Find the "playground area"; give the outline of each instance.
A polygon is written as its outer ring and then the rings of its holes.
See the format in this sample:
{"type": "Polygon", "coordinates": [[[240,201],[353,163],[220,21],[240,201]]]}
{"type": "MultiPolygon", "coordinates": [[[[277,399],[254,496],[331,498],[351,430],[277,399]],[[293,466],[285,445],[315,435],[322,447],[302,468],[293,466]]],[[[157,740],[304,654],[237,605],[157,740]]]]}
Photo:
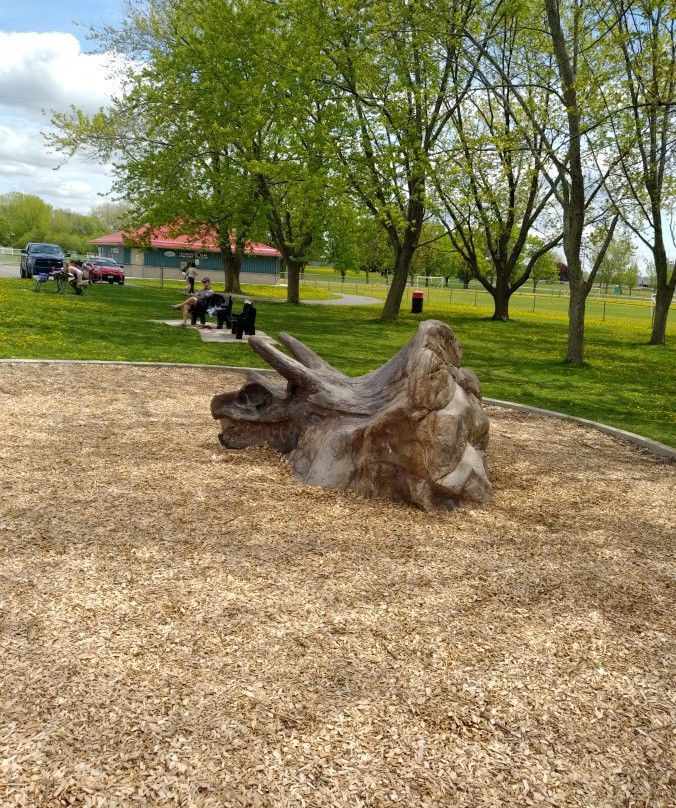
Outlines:
{"type": "Polygon", "coordinates": [[[0,394],[3,405],[0,526],[0,627],[2,730],[0,734],[0,805],[7,806],[191,806],[468,806],[672,806],[676,801],[673,760],[676,714],[674,699],[674,463],[590,428],[490,406],[488,465],[495,492],[489,509],[429,514],[401,505],[304,485],[294,480],[284,460],[269,449],[223,450],[208,406],[213,395],[242,385],[243,376],[225,370],[68,363],[0,365],[0,394]]]}

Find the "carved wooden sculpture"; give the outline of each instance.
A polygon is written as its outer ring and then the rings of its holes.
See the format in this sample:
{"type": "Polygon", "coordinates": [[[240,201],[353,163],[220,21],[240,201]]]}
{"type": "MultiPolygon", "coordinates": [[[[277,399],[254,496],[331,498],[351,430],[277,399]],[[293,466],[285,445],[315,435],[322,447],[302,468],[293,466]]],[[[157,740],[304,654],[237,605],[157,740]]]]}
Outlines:
{"type": "Polygon", "coordinates": [[[437,320],[423,321],[411,341],[380,369],[355,379],[339,372],[299,341],[284,333],[278,336],[294,358],[281,352],[262,337],[250,337],[249,345],[287,380],[286,384],[252,371],[241,390],[214,396],[211,405],[212,416],[221,422],[220,442],[226,447],[235,449],[264,442],[287,455],[296,477],[310,484],[351,489],[366,497],[384,497],[407,501],[426,510],[447,509],[460,505],[485,505],[489,499],[490,487],[483,460],[488,438],[488,422],[480,403],[481,395],[477,378],[469,371],[460,369],[461,348],[449,326],[437,320]]]}

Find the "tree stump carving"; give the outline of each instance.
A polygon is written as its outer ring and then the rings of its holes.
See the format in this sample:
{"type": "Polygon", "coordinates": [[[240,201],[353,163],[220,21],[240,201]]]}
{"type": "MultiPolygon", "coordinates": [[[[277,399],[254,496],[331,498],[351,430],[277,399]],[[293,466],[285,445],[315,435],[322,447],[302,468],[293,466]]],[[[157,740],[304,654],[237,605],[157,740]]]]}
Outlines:
{"type": "Polygon", "coordinates": [[[286,333],[278,338],[293,356],[286,355],[261,337],[250,337],[249,345],[287,380],[285,384],[251,370],[242,389],[214,396],[211,403],[212,416],[221,422],[220,442],[229,449],[265,443],[286,455],[297,478],[310,484],[353,490],[366,497],[383,497],[409,502],[427,511],[465,506],[482,506],[488,503],[491,487],[483,460],[490,426],[482,409],[479,382],[473,372],[459,368],[462,350],[450,327],[441,321],[424,320],[409,343],[382,367],[361,377],[348,377],[334,368],[302,343],[286,333]]]}

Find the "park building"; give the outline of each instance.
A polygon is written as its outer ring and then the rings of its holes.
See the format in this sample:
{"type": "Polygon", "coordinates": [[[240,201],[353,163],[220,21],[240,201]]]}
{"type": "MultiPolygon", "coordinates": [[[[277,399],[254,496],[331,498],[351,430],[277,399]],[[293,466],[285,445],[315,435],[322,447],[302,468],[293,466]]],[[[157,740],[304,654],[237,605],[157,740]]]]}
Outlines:
{"type": "MultiPolygon", "coordinates": [[[[163,279],[181,279],[181,269],[190,261],[194,261],[199,274],[207,274],[216,283],[224,281],[223,259],[215,235],[208,233],[201,237],[182,235],[170,235],[168,227],[155,228],[148,239],[147,233],[135,246],[133,235],[119,231],[93,239],[89,242],[98,255],[112,259],[123,266],[127,277],[163,279]]],[[[282,261],[280,251],[266,244],[249,242],[246,248],[240,274],[241,283],[273,285],[279,283],[282,261]]]]}

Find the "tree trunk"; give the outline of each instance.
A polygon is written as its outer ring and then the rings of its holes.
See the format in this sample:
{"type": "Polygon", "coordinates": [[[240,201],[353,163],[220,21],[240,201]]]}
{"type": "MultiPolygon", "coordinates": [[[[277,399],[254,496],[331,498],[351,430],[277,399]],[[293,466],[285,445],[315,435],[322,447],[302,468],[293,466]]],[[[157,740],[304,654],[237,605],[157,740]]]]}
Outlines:
{"type": "Polygon", "coordinates": [[[576,286],[574,289],[571,285],[570,289],[569,312],[568,343],[568,347],[566,361],[570,364],[578,365],[582,363],[584,358],[584,326],[587,291],[583,286],[576,286]]]}
{"type": "Polygon", "coordinates": [[[411,266],[411,262],[419,241],[425,210],[423,201],[424,189],[424,181],[419,178],[409,182],[409,198],[406,210],[406,229],[401,238],[391,223],[386,227],[395,258],[392,282],[389,288],[385,303],[381,315],[381,319],[391,321],[397,321],[411,266]]]}
{"type": "Polygon", "coordinates": [[[285,261],[287,276],[287,303],[300,304],[299,282],[301,273],[305,265],[305,261],[298,261],[288,256],[285,261]]]}
{"type": "MultiPolygon", "coordinates": [[[[567,362],[573,364],[582,364],[584,352],[584,325],[585,303],[589,288],[582,273],[581,248],[586,214],[584,173],[582,169],[581,128],[576,89],[577,63],[570,56],[562,27],[558,0],[545,0],[545,6],[555,57],[562,86],[563,100],[566,106],[567,128],[569,139],[568,162],[568,178],[562,166],[558,170],[562,181],[563,205],[563,245],[568,265],[570,298],[567,362]]],[[[577,46],[577,33],[573,47],[577,46]]]]}
{"type": "Polygon", "coordinates": [[[670,278],[668,278],[668,262],[662,237],[661,230],[656,236],[652,251],[656,275],[656,299],[652,329],[649,345],[666,345],[666,329],[670,306],[676,286],[676,261],[670,278]]]}
{"type": "Polygon", "coordinates": [[[408,238],[405,238],[403,248],[399,250],[396,259],[392,280],[381,315],[381,319],[385,320],[394,321],[398,319],[401,303],[408,279],[408,272],[414,249],[408,238]]]}
{"type": "Polygon", "coordinates": [[[396,321],[398,318],[402,300],[408,278],[412,259],[419,240],[424,212],[424,206],[419,203],[411,203],[409,210],[409,222],[402,241],[398,245],[394,235],[390,233],[390,239],[395,255],[395,262],[392,280],[381,315],[382,320],[396,321]]]}
{"type": "Polygon", "coordinates": [[[494,286],[486,283],[482,283],[492,296],[494,301],[494,312],[491,319],[494,321],[499,321],[506,322],[509,318],[509,304],[511,293],[508,280],[511,269],[510,267],[501,266],[496,268],[496,282],[494,286]]]}
{"type": "Polygon", "coordinates": [[[225,291],[228,293],[241,293],[240,280],[240,275],[242,260],[242,255],[238,252],[233,253],[228,245],[227,247],[221,246],[225,278],[225,291]]]}
{"type": "Polygon", "coordinates": [[[669,283],[665,283],[658,278],[653,324],[651,336],[649,343],[655,345],[666,345],[666,331],[667,323],[671,302],[673,298],[676,284],[676,271],[674,271],[669,283]]]}
{"type": "Polygon", "coordinates": [[[493,296],[494,302],[494,312],[491,319],[495,321],[505,322],[509,320],[509,306],[510,294],[501,294],[497,288],[493,296]]]}

